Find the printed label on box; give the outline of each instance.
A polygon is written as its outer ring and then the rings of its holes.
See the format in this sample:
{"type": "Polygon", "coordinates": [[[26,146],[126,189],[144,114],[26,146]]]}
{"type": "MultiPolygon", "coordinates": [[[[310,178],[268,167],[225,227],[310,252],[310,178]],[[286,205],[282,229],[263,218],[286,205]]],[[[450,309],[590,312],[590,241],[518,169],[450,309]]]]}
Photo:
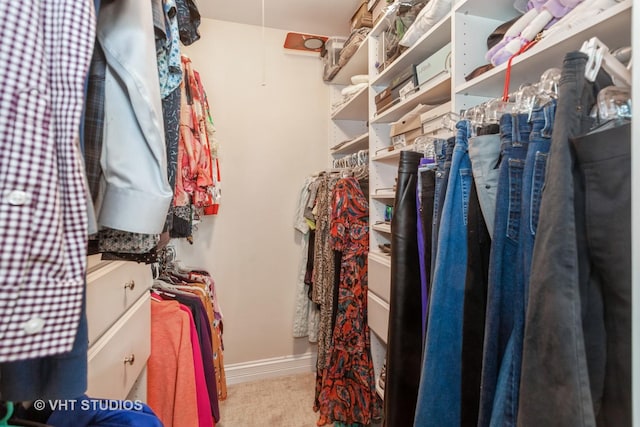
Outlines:
{"type": "Polygon", "coordinates": [[[401,134],[393,137],[392,140],[393,145],[406,145],[406,139],[405,134],[401,134]]]}
{"type": "Polygon", "coordinates": [[[409,95],[414,92],[415,86],[414,82],[412,80],[408,83],[399,90],[399,94],[401,99],[403,100],[409,95]]]}

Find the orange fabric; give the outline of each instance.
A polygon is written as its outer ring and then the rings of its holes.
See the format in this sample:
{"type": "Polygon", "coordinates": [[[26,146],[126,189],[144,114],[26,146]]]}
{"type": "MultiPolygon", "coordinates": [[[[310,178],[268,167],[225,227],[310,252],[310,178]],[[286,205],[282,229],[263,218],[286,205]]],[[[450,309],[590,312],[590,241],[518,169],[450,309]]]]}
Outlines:
{"type": "Polygon", "coordinates": [[[191,339],[190,323],[188,314],[180,310],[179,303],[175,301],[159,301],[151,299],[151,353],[148,363],[148,371],[147,392],[148,404],[166,427],[198,427],[198,418],[193,350],[191,339]]]}

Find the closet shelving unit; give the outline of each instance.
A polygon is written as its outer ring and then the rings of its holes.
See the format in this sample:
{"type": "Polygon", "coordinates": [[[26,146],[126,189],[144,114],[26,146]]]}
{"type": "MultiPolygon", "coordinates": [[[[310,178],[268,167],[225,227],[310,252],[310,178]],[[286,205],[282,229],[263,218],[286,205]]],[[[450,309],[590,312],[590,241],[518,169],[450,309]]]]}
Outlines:
{"type": "MultiPolygon", "coordinates": [[[[363,149],[367,149],[369,145],[369,135],[367,123],[368,113],[368,89],[364,88],[347,101],[329,114],[329,146],[330,160],[337,159],[357,152],[363,149]],[[344,140],[349,142],[343,144],[344,140]]],[[[330,106],[342,98],[341,93],[342,89],[351,84],[350,80],[353,75],[367,74],[368,54],[368,39],[366,39],[350,59],[340,70],[331,82],[330,87],[330,106]]]]}
{"type": "MultiPolygon", "coordinates": [[[[460,111],[501,95],[504,87],[507,64],[503,64],[482,74],[469,82],[464,81],[464,77],[477,67],[486,63],[484,56],[486,49],[485,39],[495,28],[506,20],[518,16],[512,7],[513,2],[506,0],[496,0],[489,9],[482,0],[466,0],[454,5],[454,21],[452,37],[454,41],[454,111],[460,111]]],[[[553,67],[561,68],[564,56],[567,52],[580,49],[582,43],[595,35],[611,49],[631,45],[631,14],[632,0],[623,0],[618,4],[576,24],[561,33],[543,39],[526,52],[515,58],[512,62],[510,92],[516,91],[521,84],[537,82],[544,71],[553,67]]]]}
{"type": "Polygon", "coordinates": [[[330,150],[332,155],[336,156],[341,155],[352,154],[364,149],[368,149],[369,142],[368,141],[368,132],[367,132],[345,143],[341,143],[332,147],[330,150]]]}
{"type": "MultiPolygon", "coordinates": [[[[372,354],[378,379],[386,350],[390,286],[390,257],[379,250],[379,245],[391,242],[389,226],[375,223],[384,220],[385,206],[393,205],[398,161],[401,151],[413,148],[403,147],[384,152],[390,145],[390,123],[397,120],[420,103],[435,106],[451,100],[453,112],[459,112],[502,95],[507,65],[503,64],[467,82],[464,77],[485,63],[486,41],[495,28],[519,14],[513,7],[513,0],[494,0],[488,8],[486,0],[462,0],[453,5],[452,11],[382,72],[378,72],[376,65],[381,59],[382,47],[382,35],[389,25],[384,19],[377,23],[366,40],[350,61],[338,74],[332,83],[332,97],[349,82],[351,75],[369,73],[368,104],[363,107],[361,99],[353,99],[351,103],[358,106],[357,120],[338,111],[332,117],[332,145],[344,139],[344,134],[358,130],[368,133],[370,160],[370,211],[369,294],[369,323],[371,330],[372,354]],[[375,96],[409,66],[417,64],[439,50],[451,41],[452,46],[451,74],[437,76],[414,93],[379,115],[375,114],[375,96]]],[[[623,0],[619,4],[586,19],[540,42],[512,61],[510,92],[516,91],[521,84],[537,82],[544,71],[553,67],[561,68],[564,56],[567,52],[579,49],[584,41],[596,36],[611,49],[631,45],[632,0],[623,0]]],[[[376,383],[377,392],[382,396],[382,391],[376,383]]],[[[352,107],[345,105],[340,109],[345,110],[352,107]]]]}
{"type": "Polygon", "coordinates": [[[377,200],[389,200],[393,201],[395,199],[396,193],[392,191],[382,191],[384,192],[380,192],[372,194],[371,193],[371,198],[377,200]]]}
{"type": "Polygon", "coordinates": [[[336,109],[332,116],[332,120],[360,120],[362,116],[362,112],[367,110],[367,88],[365,87],[357,93],[347,102],[336,109]]]}
{"type": "Polygon", "coordinates": [[[387,234],[391,234],[391,229],[390,224],[386,223],[382,223],[380,224],[375,224],[371,225],[371,229],[372,229],[379,232],[387,234]]]}

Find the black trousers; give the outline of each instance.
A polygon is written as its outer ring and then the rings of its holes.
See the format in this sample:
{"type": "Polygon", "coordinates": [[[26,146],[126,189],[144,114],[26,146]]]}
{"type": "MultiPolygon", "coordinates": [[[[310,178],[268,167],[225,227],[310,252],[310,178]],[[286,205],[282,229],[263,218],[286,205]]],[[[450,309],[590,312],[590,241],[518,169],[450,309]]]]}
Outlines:
{"type": "Polygon", "coordinates": [[[631,426],[631,226],[631,125],[627,124],[586,135],[572,140],[572,146],[576,161],[574,180],[576,231],[578,238],[578,260],[580,288],[590,289],[590,294],[601,299],[602,315],[589,320],[601,324],[595,329],[601,331],[586,349],[589,360],[595,364],[589,369],[594,410],[598,426],[631,426]]]}
{"type": "Polygon", "coordinates": [[[414,417],[420,378],[422,346],[421,303],[421,289],[417,235],[417,214],[416,195],[418,166],[421,156],[418,152],[402,151],[399,163],[395,204],[391,227],[392,234],[391,243],[391,280],[389,325],[387,345],[387,373],[385,387],[384,410],[384,427],[399,427],[412,426],[414,417]]]}

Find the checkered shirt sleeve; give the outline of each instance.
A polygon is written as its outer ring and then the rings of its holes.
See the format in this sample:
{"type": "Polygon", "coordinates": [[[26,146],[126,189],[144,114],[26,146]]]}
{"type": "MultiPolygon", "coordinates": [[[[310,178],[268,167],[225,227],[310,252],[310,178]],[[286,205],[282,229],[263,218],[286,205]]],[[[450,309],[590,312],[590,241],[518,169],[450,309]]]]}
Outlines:
{"type": "Polygon", "coordinates": [[[2,87],[0,96],[0,363],[59,354],[71,350],[80,317],[86,267],[87,197],[77,140],[83,99],[83,86],[93,47],[95,20],[92,0],[43,0],[39,1],[0,1],[0,80],[2,87]]]}

